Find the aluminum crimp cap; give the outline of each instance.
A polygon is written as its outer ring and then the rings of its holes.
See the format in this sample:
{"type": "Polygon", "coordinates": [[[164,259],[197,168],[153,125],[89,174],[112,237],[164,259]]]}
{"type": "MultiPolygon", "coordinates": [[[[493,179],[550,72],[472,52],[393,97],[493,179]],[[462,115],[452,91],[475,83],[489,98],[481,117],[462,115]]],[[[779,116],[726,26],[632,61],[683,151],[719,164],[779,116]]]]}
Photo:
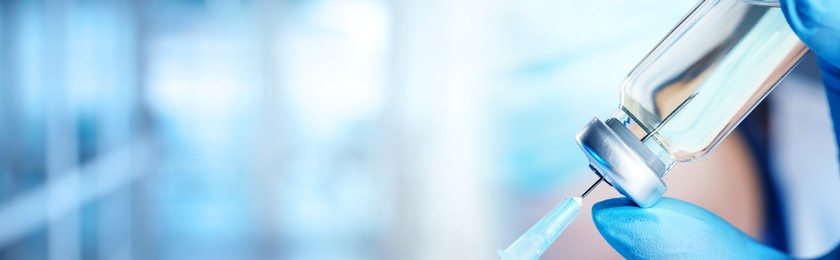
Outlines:
{"type": "Polygon", "coordinates": [[[667,170],[667,166],[660,160],[617,119],[611,118],[605,123],[595,117],[591,122],[586,125],[576,136],[577,142],[583,150],[590,162],[591,167],[619,192],[632,200],[641,207],[647,208],[653,206],[662,196],[667,189],[661,177],[667,170]]]}

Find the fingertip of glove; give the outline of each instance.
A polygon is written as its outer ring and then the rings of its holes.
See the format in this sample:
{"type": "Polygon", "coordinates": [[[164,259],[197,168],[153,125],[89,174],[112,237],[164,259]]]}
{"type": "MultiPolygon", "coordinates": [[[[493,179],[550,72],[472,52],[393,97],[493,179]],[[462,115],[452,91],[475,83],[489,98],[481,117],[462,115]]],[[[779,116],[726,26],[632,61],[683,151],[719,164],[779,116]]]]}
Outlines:
{"type": "Polygon", "coordinates": [[[647,230],[656,230],[649,227],[649,223],[656,221],[655,216],[651,215],[627,198],[616,198],[598,202],[592,206],[592,217],[596,228],[608,243],[621,254],[626,257],[631,256],[638,256],[645,255],[639,250],[646,245],[638,245],[643,241],[649,241],[644,239],[647,235],[638,233],[647,230]]]}
{"type": "Polygon", "coordinates": [[[610,199],[594,204],[592,208],[592,216],[597,228],[601,230],[619,228],[630,223],[636,222],[648,219],[649,215],[645,211],[630,200],[626,198],[616,198],[614,199],[610,199]]]}
{"type": "Polygon", "coordinates": [[[592,210],[593,212],[605,209],[624,206],[632,206],[636,207],[636,205],[630,200],[626,198],[622,197],[621,198],[617,198],[609,199],[596,203],[592,206],[592,210]]]}

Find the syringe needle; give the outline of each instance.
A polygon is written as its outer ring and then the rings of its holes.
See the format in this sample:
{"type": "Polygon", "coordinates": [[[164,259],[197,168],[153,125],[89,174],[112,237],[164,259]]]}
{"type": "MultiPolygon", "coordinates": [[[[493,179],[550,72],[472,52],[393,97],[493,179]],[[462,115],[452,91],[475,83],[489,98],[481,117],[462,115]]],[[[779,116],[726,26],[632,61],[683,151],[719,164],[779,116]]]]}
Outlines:
{"type": "Polygon", "coordinates": [[[601,183],[604,179],[605,178],[601,177],[580,196],[581,198],[585,198],[591,191],[601,183]]]}

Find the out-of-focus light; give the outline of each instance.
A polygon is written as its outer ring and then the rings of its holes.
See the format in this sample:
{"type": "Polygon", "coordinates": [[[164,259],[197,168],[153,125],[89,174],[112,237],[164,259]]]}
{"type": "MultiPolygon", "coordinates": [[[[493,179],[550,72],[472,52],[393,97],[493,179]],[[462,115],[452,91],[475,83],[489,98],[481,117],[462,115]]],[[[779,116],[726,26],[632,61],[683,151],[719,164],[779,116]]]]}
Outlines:
{"type": "Polygon", "coordinates": [[[242,6],[242,0],[205,0],[205,7],[208,12],[219,15],[227,15],[236,13],[236,11],[240,10],[242,6]]]}
{"type": "Polygon", "coordinates": [[[388,19],[386,11],[380,2],[364,0],[352,1],[326,1],[315,6],[309,16],[303,19],[306,25],[294,30],[288,39],[284,39],[289,49],[279,55],[287,60],[289,94],[296,109],[306,115],[302,120],[306,127],[317,132],[337,129],[348,120],[368,117],[377,111],[381,104],[384,66],[388,32],[388,19]]]}
{"type": "Polygon", "coordinates": [[[86,204],[103,198],[116,190],[123,188],[137,179],[143,173],[141,169],[126,170],[130,162],[143,158],[147,158],[150,148],[149,139],[144,138],[136,140],[128,145],[81,168],[62,173],[60,177],[53,180],[40,187],[30,190],[0,204],[0,229],[0,249],[41,228],[47,223],[61,219],[70,211],[78,210],[86,204]],[[50,211],[45,213],[43,205],[50,204],[50,211]],[[78,194],[78,196],[61,196],[69,193],[78,194]],[[82,189],[78,188],[83,184],[86,188],[82,189]]]}

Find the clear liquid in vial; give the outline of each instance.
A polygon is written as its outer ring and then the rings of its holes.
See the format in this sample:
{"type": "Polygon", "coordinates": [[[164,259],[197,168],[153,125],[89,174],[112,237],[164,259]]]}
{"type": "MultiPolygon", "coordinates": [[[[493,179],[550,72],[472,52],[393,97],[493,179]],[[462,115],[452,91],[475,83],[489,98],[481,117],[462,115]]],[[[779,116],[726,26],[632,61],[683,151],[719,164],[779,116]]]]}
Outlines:
{"type": "Polygon", "coordinates": [[[733,0],[723,0],[715,4],[701,5],[632,71],[622,88],[622,109],[647,133],[657,130],[644,144],[650,148],[665,162],[700,160],[731,131],[772,89],[801,58],[808,50],[788,26],[779,7],[746,3],[733,0]],[[687,102],[677,111],[673,110],[683,102],[687,102]],[[685,100],[692,95],[691,101],[685,100]]]}

